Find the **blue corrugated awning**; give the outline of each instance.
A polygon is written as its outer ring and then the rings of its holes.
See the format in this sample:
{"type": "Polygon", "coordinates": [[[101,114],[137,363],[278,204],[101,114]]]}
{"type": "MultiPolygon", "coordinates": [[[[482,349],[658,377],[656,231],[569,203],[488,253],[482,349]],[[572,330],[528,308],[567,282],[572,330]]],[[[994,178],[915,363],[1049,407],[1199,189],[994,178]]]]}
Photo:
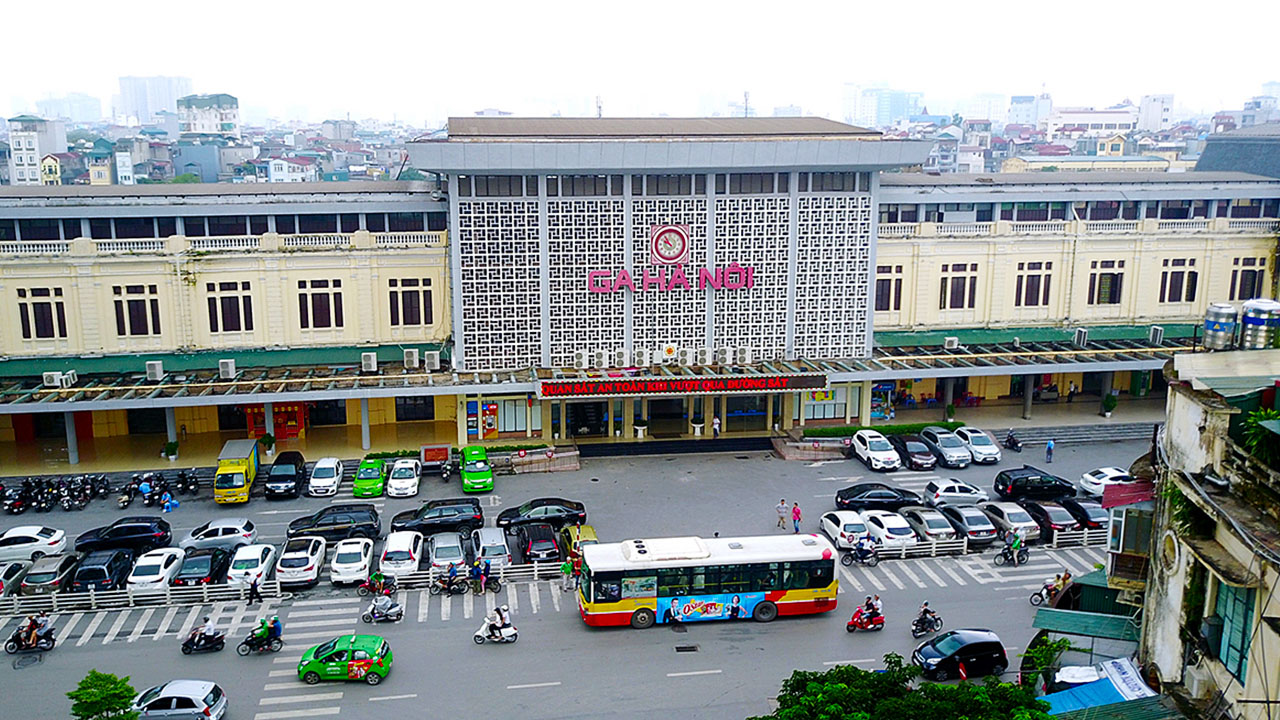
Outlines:
{"type": "Polygon", "coordinates": [[[1050,714],[1055,714],[1122,702],[1126,700],[1109,678],[1105,677],[1096,681],[1063,691],[1046,695],[1040,698],[1050,704],[1050,714]]]}

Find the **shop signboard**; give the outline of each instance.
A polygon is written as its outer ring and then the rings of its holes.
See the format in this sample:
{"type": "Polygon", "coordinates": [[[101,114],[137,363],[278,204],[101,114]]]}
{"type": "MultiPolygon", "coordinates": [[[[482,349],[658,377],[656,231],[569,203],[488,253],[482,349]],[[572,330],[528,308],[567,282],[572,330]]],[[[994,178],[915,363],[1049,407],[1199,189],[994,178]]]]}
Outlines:
{"type": "Polygon", "coordinates": [[[537,392],[539,398],[598,398],[632,396],[672,396],[706,394],[734,394],[825,390],[829,387],[826,373],[797,373],[784,375],[740,375],[713,377],[650,377],[619,379],[552,379],[539,381],[537,392]]]}

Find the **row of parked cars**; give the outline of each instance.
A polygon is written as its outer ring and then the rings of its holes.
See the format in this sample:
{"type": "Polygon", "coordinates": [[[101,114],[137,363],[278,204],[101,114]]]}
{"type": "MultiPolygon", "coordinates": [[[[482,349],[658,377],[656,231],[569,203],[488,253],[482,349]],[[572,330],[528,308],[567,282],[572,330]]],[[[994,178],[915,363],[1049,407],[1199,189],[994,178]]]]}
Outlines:
{"type": "MultiPolygon", "coordinates": [[[[308,472],[304,456],[298,451],[287,451],[279,454],[266,474],[265,496],[270,499],[296,498],[303,494],[315,497],[335,496],[345,474],[346,468],[343,461],[335,457],[320,458],[308,472]]],[[[360,462],[353,474],[353,497],[412,497],[418,495],[423,469],[422,463],[416,458],[398,458],[393,461],[379,458],[366,458],[360,462]]],[[[483,492],[493,490],[493,471],[484,448],[477,446],[469,446],[463,449],[460,475],[463,492],[483,492]]]]}
{"type": "Polygon", "coordinates": [[[1002,453],[999,446],[989,434],[980,429],[972,427],[960,427],[953,432],[939,426],[930,426],[921,430],[919,434],[886,436],[874,430],[860,430],[852,437],[846,457],[860,459],[870,470],[893,471],[900,468],[929,471],[939,465],[958,469],[968,467],[971,463],[984,464],[995,464],[1001,461],[1002,453]]]}

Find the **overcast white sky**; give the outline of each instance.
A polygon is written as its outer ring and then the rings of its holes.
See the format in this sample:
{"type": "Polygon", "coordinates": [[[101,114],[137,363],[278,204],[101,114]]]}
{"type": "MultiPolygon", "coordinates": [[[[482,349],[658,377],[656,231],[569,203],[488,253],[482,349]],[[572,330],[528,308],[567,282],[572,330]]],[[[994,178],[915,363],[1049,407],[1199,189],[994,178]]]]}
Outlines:
{"type": "Polygon", "coordinates": [[[67,0],[49,6],[40,23],[56,32],[6,32],[8,63],[0,77],[0,101],[8,99],[11,113],[32,109],[37,99],[78,91],[101,97],[107,111],[121,75],[174,75],[191,77],[197,92],[226,92],[239,97],[243,115],[317,120],[336,116],[396,118],[423,125],[491,106],[526,115],[594,115],[597,95],[607,116],[721,114],[746,91],[764,116],[787,104],[839,119],[845,83],[876,84],[923,92],[930,111],[949,110],[962,98],[982,93],[1027,94],[1048,90],[1057,105],[1105,105],[1151,93],[1174,93],[1176,107],[1197,111],[1237,109],[1267,81],[1280,79],[1274,52],[1280,2],[1253,0],[1215,5],[1182,1],[1078,0],[1069,3],[892,1],[888,2],[706,2],[702,0],[624,2],[447,2],[384,0],[294,2],[225,0],[214,5],[167,2],[108,3],[67,0]]]}

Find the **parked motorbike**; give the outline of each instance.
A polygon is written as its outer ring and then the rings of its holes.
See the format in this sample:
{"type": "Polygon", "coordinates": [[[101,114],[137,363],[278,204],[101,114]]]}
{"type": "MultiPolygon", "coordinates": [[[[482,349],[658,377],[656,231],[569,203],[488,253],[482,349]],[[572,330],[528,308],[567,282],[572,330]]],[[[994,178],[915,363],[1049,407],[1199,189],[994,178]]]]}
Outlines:
{"type": "Polygon", "coordinates": [[[279,652],[283,646],[283,641],[280,637],[262,638],[251,632],[236,648],[237,655],[246,656],[253,652],[279,652]]]}
{"type": "Polygon", "coordinates": [[[441,474],[443,482],[449,482],[452,471],[452,464],[450,461],[441,462],[441,474]]]}
{"type": "Polygon", "coordinates": [[[925,617],[918,617],[913,621],[911,631],[913,638],[918,638],[930,633],[936,632],[942,629],[943,625],[943,621],[941,617],[936,615],[925,617]]]}
{"type": "Polygon", "coordinates": [[[486,590],[496,594],[500,592],[502,585],[500,580],[496,577],[490,576],[486,580],[482,588],[479,579],[470,579],[471,589],[471,593],[478,595],[482,595],[486,590]]]}
{"type": "MultiPolygon", "coordinates": [[[[999,566],[1013,562],[1013,554],[1009,545],[1004,545],[1000,550],[993,560],[995,565],[999,566]]],[[[1027,563],[1029,556],[1028,550],[1024,547],[1019,549],[1017,555],[1017,564],[1020,565],[1027,563]]]]}
{"type": "Polygon", "coordinates": [[[118,499],[118,505],[120,509],[126,509],[134,500],[138,493],[138,483],[136,479],[124,485],[121,489],[118,499]]]}
{"type": "Polygon", "coordinates": [[[851,566],[855,563],[869,567],[873,567],[877,565],[879,561],[878,554],[873,547],[864,555],[860,555],[856,549],[850,551],[844,554],[841,559],[842,564],[846,566],[851,566]]]}
{"type": "Polygon", "coordinates": [[[181,645],[181,650],[183,654],[187,655],[198,652],[217,652],[224,649],[226,633],[219,632],[211,638],[206,638],[201,632],[197,632],[188,636],[181,645]]]}
{"type": "Polygon", "coordinates": [[[187,494],[196,495],[199,491],[199,479],[194,469],[179,471],[176,484],[176,491],[180,494],[187,494]]]}
{"type": "Polygon", "coordinates": [[[55,628],[51,625],[36,637],[34,645],[28,644],[28,629],[24,622],[17,627],[4,646],[6,653],[15,654],[19,652],[42,651],[49,651],[55,648],[56,636],[55,628]]]}
{"type": "Polygon", "coordinates": [[[850,620],[846,625],[846,630],[851,633],[857,630],[875,631],[882,630],[885,624],[883,615],[870,616],[866,612],[864,606],[858,606],[854,612],[850,620]]]}
{"type": "Polygon", "coordinates": [[[518,639],[518,631],[512,624],[506,624],[497,629],[497,634],[490,634],[488,621],[486,618],[473,635],[473,641],[478,645],[482,645],[486,642],[503,643],[515,643],[518,639]]]}
{"type": "Polygon", "coordinates": [[[1023,448],[1023,443],[1014,433],[1010,432],[1005,438],[1002,444],[1004,448],[1017,452],[1022,452],[1023,448]]]}
{"type": "Polygon", "coordinates": [[[360,618],[366,623],[385,622],[398,622],[403,619],[404,609],[400,604],[393,601],[385,595],[373,599],[360,618]]]}
{"type": "Polygon", "coordinates": [[[431,582],[429,589],[430,595],[440,595],[447,591],[450,595],[457,594],[465,594],[471,590],[471,584],[467,579],[461,576],[457,577],[450,583],[448,576],[440,575],[431,582]]]}
{"type": "MultiPolygon", "coordinates": [[[[357,586],[357,596],[364,597],[375,594],[377,590],[374,583],[370,580],[366,580],[357,586]]],[[[389,595],[393,594],[397,591],[397,587],[393,578],[388,577],[383,581],[382,595],[389,595]]]]}
{"type": "Polygon", "coordinates": [[[22,514],[29,509],[31,498],[22,488],[16,487],[11,487],[5,491],[3,506],[5,512],[14,515],[22,514]]]}

